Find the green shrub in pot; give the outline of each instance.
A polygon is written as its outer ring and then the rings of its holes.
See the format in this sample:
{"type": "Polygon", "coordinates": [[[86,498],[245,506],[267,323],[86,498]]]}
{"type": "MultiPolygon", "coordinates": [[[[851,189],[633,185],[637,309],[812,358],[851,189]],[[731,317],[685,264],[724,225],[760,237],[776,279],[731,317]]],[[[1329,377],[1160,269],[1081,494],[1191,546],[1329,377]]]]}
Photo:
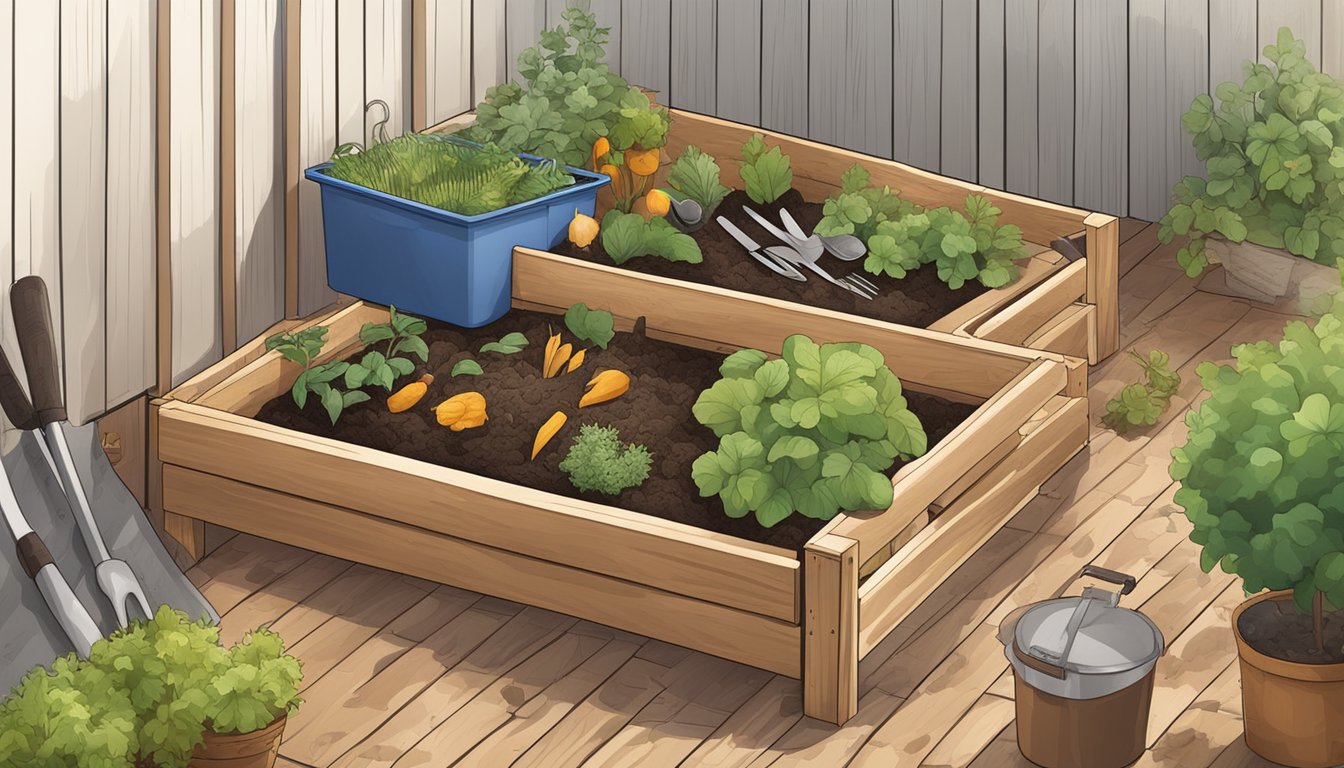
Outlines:
{"type": "Polygon", "coordinates": [[[1191,238],[1177,253],[1178,262],[1192,278],[1207,268],[1206,239],[1211,236],[1278,249],[1330,266],[1344,255],[1344,82],[1317,71],[1307,58],[1304,43],[1282,27],[1275,43],[1263,49],[1267,63],[1247,62],[1244,82],[1223,82],[1212,95],[1200,94],[1182,118],[1183,128],[1192,135],[1197,157],[1205,164],[1207,178],[1185,177],[1174,189],[1175,202],[1160,222],[1159,237],[1166,244],[1178,236],[1191,238]]]}
{"type": "Polygon", "coordinates": [[[81,661],[73,653],[55,660],[50,670],[37,668],[27,673],[0,707],[0,765],[16,768],[124,768],[138,749],[138,732],[136,714],[127,691],[110,684],[104,671],[81,661]]]}

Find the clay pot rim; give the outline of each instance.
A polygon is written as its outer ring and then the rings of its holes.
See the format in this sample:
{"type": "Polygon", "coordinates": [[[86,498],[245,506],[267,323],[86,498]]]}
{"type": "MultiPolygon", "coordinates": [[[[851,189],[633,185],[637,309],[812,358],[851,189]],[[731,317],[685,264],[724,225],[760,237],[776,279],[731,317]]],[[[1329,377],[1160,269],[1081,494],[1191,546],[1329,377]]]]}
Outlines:
{"type": "Polygon", "coordinates": [[[1263,591],[1249,597],[1237,606],[1231,617],[1231,624],[1240,659],[1265,673],[1289,679],[1307,682],[1344,682],[1344,662],[1313,664],[1284,660],[1260,652],[1249,645],[1240,632],[1238,626],[1239,617],[1252,606],[1264,601],[1273,600],[1292,599],[1293,590],[1263,591]]]}
{"type": "Polygon", "coordinates": [[[288,712],[284,712],[264,727],[252,731],[241,733],[221,733],[214,731],[212,727],[207,726],[205,732],[212,735],[226,737],[233,737],[240,738],[264,733],[273,730],[287,722],[288,712]]]}

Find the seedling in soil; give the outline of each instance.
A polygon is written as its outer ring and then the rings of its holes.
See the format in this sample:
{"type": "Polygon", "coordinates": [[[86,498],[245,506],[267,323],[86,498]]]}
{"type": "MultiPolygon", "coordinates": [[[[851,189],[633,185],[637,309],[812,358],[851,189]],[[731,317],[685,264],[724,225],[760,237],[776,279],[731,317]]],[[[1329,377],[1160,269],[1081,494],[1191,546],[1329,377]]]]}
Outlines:
{"type": "Polygon", "coordinates": [[[471,359],[465,359],[456,363],[451,370],[451,376],[455,377],[463,375],[467,375],[474,376],[483,374],[483,369],[480,364],[471,359]]]}
{"type": "Polygon", "coordinates": [[[398,355],[414,355],[424,362],[428,361],[428,347],[420,336],[428,329],[425,320],[398,313],[393,306],[389,311],[389,322],[380,324],[366,323],[360,331],[360,341],[370,347],[385,341],[387,345],[382,352],[372,350],[366,353],[359,363],[351,364],[345,374],[345,385],[352,389],[374,384],[390,392],[396,378],[411,374],[415,368],[413,360],[398,355]]]}
{"type": "Polygon", "coordinates": [[[581,341],[587,341],[595,344],[605,350],[615,334],[613,317],[611,313],[603,310],[592,310],[584,303],[580,302],[571,306],[564,315],[565,323],[570,332],[581,341]]]}
{"type": "Polygon", "coordinates": [[[776,146],[767,150],[763,134],[755,133],[742,147],[742,158],[743,162],[740,173],[744,183],[744,191],[757,204],[771,204],[792,188],[793,176],[789,157],[783,153],[780,147],[776,146]]]}
{"type": "Polygon", "coordinates": [[[480,349],[480,353],[494,352],[509,355],[518,353],[530,343],[524,334],[517,332],[510,332],[497,341],[484,344],[480,349]]]}
{"type": "Polygon", "coordinates": [[[314,366],[313,362],[317,357],[325,343],[328,329],[322,325],[291,333],[278,333],[266,339],[265,345],[268,350],[276,350],[284,357],[304,367],[291,388],[291,395],[296,405],[301,409],[305,407],[310,393],[318,396],[333,426],[346,408],[370,399],[368,395],[359,391],[342,391],[331,383],[345,374],[351,365],[341,360],[314,366]]]}
{"type": "Polygon", "coordinates": [[[640,486],[648,477],[653,458],[644,445],[621,443],[617,428],[589,424],[582,426],[565,458],[559,463],[559,468],[569,475],[571,483],[580,491],[594,491],[613,496],[628,488],[640,486]]]}

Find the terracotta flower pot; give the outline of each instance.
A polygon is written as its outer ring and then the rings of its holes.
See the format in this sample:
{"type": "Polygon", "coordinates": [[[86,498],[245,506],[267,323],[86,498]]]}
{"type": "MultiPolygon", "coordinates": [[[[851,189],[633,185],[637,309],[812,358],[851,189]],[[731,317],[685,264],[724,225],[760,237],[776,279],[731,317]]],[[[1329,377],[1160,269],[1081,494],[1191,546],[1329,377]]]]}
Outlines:
{"type": "Polygon", "coordinates": [[[1324,768],[1344,764],[1344,663],[1324,664],[1306,664],[1287,661],[1262,654],[1249,646],[1238,628],[1238,620],[1244,611],[1261,601],[1293,598],[1290,590],[1258,594],[1243,602],[1232,615],[1232,624],[1239,654],[1245,735],[1248,748],[1268,760],[1297,768],[1324,768]]]}
{"type": "Polygon", "coordinates": [[[288,716],[283,715],[264,728],[246,734],[218,734],[208,731],[204,734],[204,741],[195,751],[189,764],[190,768],[272,768],[276,759],[288,716]]]}

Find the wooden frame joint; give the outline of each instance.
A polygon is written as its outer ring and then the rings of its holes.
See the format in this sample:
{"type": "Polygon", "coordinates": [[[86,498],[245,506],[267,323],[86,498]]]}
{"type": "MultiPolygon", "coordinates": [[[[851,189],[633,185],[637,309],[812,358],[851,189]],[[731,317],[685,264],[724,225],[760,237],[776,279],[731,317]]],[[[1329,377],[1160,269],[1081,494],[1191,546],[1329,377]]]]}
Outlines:
{"type": "Polygon", "coordinates": [[[803,568],[805,581],[803,643],[803,674],[804,712],[807,716],[841,725],[856,713],[858,703],[858,665],[859,661],[858,602],[859,544],[856,540],[832,534],[824,534],[815,538],[806,545],[803,568]]]}

